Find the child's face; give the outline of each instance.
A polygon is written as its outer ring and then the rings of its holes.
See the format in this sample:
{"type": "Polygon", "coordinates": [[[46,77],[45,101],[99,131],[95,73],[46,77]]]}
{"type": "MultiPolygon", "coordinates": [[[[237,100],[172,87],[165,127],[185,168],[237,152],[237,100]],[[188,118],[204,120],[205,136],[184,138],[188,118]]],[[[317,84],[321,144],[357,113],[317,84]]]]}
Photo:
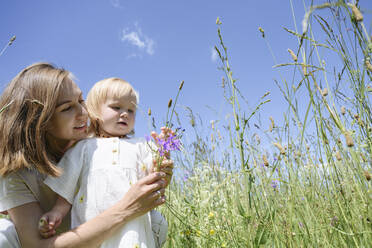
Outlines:
{"type": "Polygon", "coordinates": [[[106,102],[101,106],[100,117],[100,133],[107,136],[121,136],[129,134],[133,130],[135,122],[135,114],[136,108],[135,101],[136,103],[136,98],[132,96],[125,95],[120,98],[108,98],[106,102]]]}

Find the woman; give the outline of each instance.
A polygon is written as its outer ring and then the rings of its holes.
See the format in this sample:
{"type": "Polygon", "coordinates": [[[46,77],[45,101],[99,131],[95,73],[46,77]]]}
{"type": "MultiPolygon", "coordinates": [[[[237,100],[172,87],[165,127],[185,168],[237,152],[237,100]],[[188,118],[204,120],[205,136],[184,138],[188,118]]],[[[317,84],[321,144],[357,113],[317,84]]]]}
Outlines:
{"type": "MultiPolygon", "coordinates": [[[[24,247],[97,247],[108,237],[130,220],[143,214],[165,202],[164,189],[169,181],[173,164],[170,160],[163,162],[167,173],[161,172],[153,173],[134,184],[119,202],[98,216],[72,230],[60,234],[48,239],[42,239],[38,232],[38,221],[42,214],[50,209],[55,201],[57,195],[42,183],[47,175],[57,176],[63,173],[55,165],[70,146],[77,141],[86,137],[87,116],[81,91],[73,81],[69,72],[46,63],[39,63],[30,66],[21,71],[10,83],[4,91],[0,99],[0,106],[5,107],[0,115],[0,211],[7,211],[17,231],[20,244],[24,247]],[[161,197],[156,193],[159,189],[161,193],[161,197]]],[[[12,230],[13,225],[8,222],[1,225],[0,247],[6,247],[5,242],[10,247],[17,247],[17,237],[12,230]]],[[[68,231],[68,218],[61,224],[59,232],[68,231]]]]}

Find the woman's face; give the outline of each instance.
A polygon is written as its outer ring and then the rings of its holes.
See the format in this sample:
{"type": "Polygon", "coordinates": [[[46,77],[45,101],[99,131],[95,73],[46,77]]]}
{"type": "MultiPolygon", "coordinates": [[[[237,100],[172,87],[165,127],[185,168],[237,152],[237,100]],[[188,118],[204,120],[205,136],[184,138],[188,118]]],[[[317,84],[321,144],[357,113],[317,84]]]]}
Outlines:
{"type": "Polygon", "coordinates": [[[83,98],[82,97],[82,93],[78,86],[71,80],[66,80],[60,92],[57,102],[56,108],[52,117],[48,125],[48,132],[49,139],[52,138],[58,144],[65,144],[71,141],[80,140],[86,137],[87,133],[86,134],[88,116],[83,98]]]}

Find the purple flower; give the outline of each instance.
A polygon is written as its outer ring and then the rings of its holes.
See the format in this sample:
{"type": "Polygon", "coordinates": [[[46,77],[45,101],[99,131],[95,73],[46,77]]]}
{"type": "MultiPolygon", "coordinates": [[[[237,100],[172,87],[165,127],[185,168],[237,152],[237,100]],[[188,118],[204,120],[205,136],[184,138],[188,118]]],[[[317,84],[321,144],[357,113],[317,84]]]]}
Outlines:
{"type": "Polygon", "coordinates": [[[171,151],[179,151],[181,147],[181,143],[177,136],[173,134],[172,133],[169,137],[165,138],[159,138],[157,141],[159,148],[159,152],[160,156],[164,156],[167,153],[171,151]]]}
{"type": "Polygon", "coordinates": [[[278,185],[278,183],[277,182],[273,180],[271,183],[271,187],[274,189],[277,189],[278,185]]]}
{"type": "Polygon", "coordinates": [[[149,135],[145,135],[145,138],[148,143],[151,139],[151,137],[149,135]]]}
{"type": "Polygon", "coordinates": [[[186,182],[188,180],[189,176],[188,172],[187,174],[186,172],[185,175],[183,177],[183,181],[186,182]]]}

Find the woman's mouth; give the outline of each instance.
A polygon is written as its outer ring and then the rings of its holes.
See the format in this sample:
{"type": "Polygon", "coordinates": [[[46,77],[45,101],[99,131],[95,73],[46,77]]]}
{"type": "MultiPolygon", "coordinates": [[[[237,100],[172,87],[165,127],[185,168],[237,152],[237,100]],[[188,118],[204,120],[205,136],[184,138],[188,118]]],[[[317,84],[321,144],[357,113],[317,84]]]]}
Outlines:
{"type": "Polygon", "coordinates": [[[86,124],[83,124],[81,125],[73,128],[80,131],[81,130],[85,130],[86,128],[86,124]]]}

